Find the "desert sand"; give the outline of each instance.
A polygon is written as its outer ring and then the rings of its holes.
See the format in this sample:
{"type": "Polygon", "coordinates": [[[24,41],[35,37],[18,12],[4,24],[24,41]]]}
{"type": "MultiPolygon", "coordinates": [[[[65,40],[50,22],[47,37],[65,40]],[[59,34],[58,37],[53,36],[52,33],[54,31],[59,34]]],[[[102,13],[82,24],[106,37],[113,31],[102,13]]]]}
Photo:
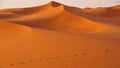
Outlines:
{"type": "Polygon", "coordinates": [[[52,1],[47,4],[40,6],[24,8],[13,8],[0,10],[0,68],[120,68],[120,15],[120,5],[109,7],[87,8],[81,9],[83,8],[78,8],[61,4],[53,1],[52,1]]]}

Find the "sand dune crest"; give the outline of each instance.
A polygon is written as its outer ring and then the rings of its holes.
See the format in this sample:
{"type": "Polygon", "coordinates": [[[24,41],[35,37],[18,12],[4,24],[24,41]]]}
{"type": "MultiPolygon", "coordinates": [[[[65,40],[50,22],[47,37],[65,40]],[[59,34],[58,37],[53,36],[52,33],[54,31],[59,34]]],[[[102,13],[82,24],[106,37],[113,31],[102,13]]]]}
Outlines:
{"type": "MultiPolygon", "coordinates": [[[[117,13],[116,11],[107,9],[106,8],[102,8],[88,9],[89,10],[83,9],[83,12],[82,9],[75,8],[77,9],[75,10],[73,10],[73,7],[69,7],[53,1],[52,1],[47,4],[42,6],[33,7],[29,8],[24,8],[24,10],[23,11],[15,12],[11,10],[11,12],[13,16],[10,16],[9,18],[5,16],[6,18],[6,19],[4,18],[3,20],[11,22],[13,22],[24,25],[29,26],[36,28],[40,28],[50,30],[50,29],[54,30],[63,31],[71,31],[75,32],[74,31],[78,33],[82,31],[83,32],[98,32],[103,30],[103,32],[108,31],[108,32],[112,32],[112,31],[115,26],[113,26],[108,23],[106,23],[104,24],[105,21],[99,21],[103,19],[100,18],[101,17],[103,18],[104,16],[103,17],[104,13],[109,19],[109,15],[111,16],[111,14],[109,14],[110,13],[112,13],[113,16],[114,14],[119,16],[119,12],[117,13]],[[96,15],[99,16],[98,18],[93,19],[94,17],[95,16],[96,18],[96,15]],[[76,15],[76,13],[78,10],[79,12],[76,15]],[[111,11],[108,13],[107,10],[108,11],[111,11]],[[16,13],[18,15],[15,15],[16,13]],[[95,14],[95,15],[91,15],[94,14],[95,14]],[[14,12],[15,14],[13,14],[14,12]],[[19,16],[20,15],[22,16],[19,16]],[[52,22],[49,22],[50,21],[52,22]],[[111,27],[108,27],[109,26],[111,27]]],[[[119,32],[118,28],[119,27],[115,28],[115,33],[117,28],[117,32],[119,32]]],[[[106,17],[105,19],[108,21],[109,21],[106,17]]],[[[119,22],[118,18],[116,21],[118,20],[119,22]]]]}

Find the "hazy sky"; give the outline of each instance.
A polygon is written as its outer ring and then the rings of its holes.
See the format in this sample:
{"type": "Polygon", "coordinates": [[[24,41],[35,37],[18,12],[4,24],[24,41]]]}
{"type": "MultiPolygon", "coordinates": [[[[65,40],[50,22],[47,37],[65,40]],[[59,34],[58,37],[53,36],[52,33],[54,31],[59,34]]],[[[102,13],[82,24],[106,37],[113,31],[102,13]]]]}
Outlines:
{"type": "MultiPolygon", "coordinates": [[[[105,6],[108,7],[106,6],[111,6],[115,5],[120,4],[120,0],[53,0],[67,5],[69,5],[83,8],[86,7],[98,7],[103,6],[101,7],[105,6]]],[[[36,6],[44,4],[49,2],[50,1],[52,0],[0,0],[0,6],[1,10],[3,8],[10,8],[23,7],[36,6]]]]}

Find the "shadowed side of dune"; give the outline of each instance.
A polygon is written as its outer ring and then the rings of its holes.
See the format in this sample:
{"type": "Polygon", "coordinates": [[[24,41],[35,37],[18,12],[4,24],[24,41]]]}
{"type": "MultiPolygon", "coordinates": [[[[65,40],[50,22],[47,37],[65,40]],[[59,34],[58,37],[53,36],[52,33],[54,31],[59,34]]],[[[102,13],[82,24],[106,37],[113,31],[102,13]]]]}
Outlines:
{"type": "Polygon", "coordinates": [[[105,7],[91,8],[87,8],[83,9],[75,8],[69,6],[65,6],[67,10],[75,14],[85,17],[94,21],[100,22],[113,25],[120,25],[119,23],[120,21],[120,12],[119,5],[117,6],[109,7],[105,7]]]}
{"type": "Polygon", "coordinates": [[[22,25],[16,24],[11,22],[1,21],[0,19],[0,34],[1,32],[0,36],[1,35],[4,33],[9,34],[10,33],[14,33],[12,34],[16,33],[23,34],[29,32],[29,33],[32,32],[32,28],[30,27],[29,27],[22,25]]]}
{"type": "Polygon", "coordinates": [[[97,30],[95,29],[99,27],[100,26],[96,23],[86,19],[83,17],[81,17],[71,13],[70,12],[65,10],[63,5],[60,6],[56,7],[54,9],[54,7],[50,10],[46,10],[45,12],[45,9],[42,13],[42,11],[37,13],[33,15],[28,15],[21,17],[19,17],[15,19],[15,18],[7,20],[7,21],[14,22],[18,23],[19,24],[30,26],[36,28],[51,30],[59,30],[57,31],[61,30],[64,31],[62,30],[71,31],[75,31],[73,30],[80,31],[85,31],[83,30],[87,31],[91,31],[94,30],[92,31],[97,30]]]}
{"type": "MultiPolygon", "coordinates": [[[[23,8],[23,10],[21,11],[13,10],[13,9],[1,11],[3,12],[7,12],[11,13],[10,15],[14,15],[10,17],[6,13],[6,15],[3,20],[2,18],[1,20],[12,22],[19,24],[28,26],[36,28],[51,30],[58,31],[64,31],[81,33],[82,32],[100,32],[104,31],[102,32],[108,31],[112,32],[114,30],[118,32],[120,32],[118,26],[116,29],[116,26],[113,26],[108,23],[109,21],[109,14],[110,16],[111,14],[106,12],[110,11],[112,14],[112,15],[116,14],[119,16],[119,12],[114,13],[116,12],[110,8],[111,9],[107,8],[102,8],[90,9],[86,10],[77,8],[64,5],[61,4],[53,1],[51,1],[51,2],[45,5],[41,6],[34,7],[28,8],[23,8]],[[105,15],[104,17],[101,15],[105,15]],[[10,18],[7,18],[7,16],[9,17],[10,18]],[[107,18],[105,17],[106,16],[107,16],[107,18]],[[15,15],[16,14],[18,15],[15,15]],[[14,17],[15,16],[17,17],[14,17]]],[[[115,21],[111,19],[110,22],[115,21]]],[[[119,22],[119,19],[115,20],[119,22]]],[[[119,18],[119,17],[115,16],[118,18],[119,18]]],[[[1,14],[3,14],[2,12],[1,14]]]]}

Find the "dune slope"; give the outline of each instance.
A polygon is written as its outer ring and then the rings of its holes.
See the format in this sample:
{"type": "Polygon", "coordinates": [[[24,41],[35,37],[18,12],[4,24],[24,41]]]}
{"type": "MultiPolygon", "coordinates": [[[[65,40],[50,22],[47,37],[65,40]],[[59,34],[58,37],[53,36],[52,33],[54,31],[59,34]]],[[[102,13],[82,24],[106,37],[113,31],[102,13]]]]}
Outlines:
{"type": "MultiPolygon", "coordinates": [[[[76,12],[82,14],[80,15],[82,16],[75,14],[75,10],[74,13],[72,10],[72,12],[70,11],[74,8],[68,7],[66,6],[55,2],[51,2],[45,5],[36,7],[26,8],[21,11],[14,11],[14,9],[8,10],[6,11],[5,9],[2,13],[1,11],[1,17],[2,15],[1,19],[5,21],[14,22],[16,23],[25,25],[37,28],[41,28],[50,30],[50,29],[54,30],[58,30],[63,31],[65,30],[69,32],[70,31],[75,31],[76,29],[76,32],[94,32],[98,31],[98,32],[102,30],[105,32],[105,31],[109,31],[108,32],[112,29],[114,29],[114,30],[119,32],[118,27],[117,29],[115,24],[115,29],[113,25],[110,25],[110,23],[108,23],[101,21],[98,20],[99,19],[103,18],[103,16],[102,17],[98,15],[96,15],[100,17],[96,18],[98,19],[94,18],[94,15],[90,15],[93,13],[91,11],[89,14],[82,11],[76,12]],[[93,18],[96,19],[96,20],[92,20],[93,18]],[[10,14],[7,14],[8,13],[10,14]],[[49,22],[50,21],[52,22],[49,22]]],[[[112,13],[113,15],[118,12],[116,12],[111,10],[110,12],[111,13],[111,11],[116,13],[112,13]]],[[[102,9],[100,10],[107,10],[104,8],[102,9]]],[[[95,13],[97,13],[97,9],[94,10],[96,10],[95,13]]],[[[103,15],[106,14],[106,11],[104,14],[100,14],[103,15]]],[[[109,21],[106,17],[105,19],[108,21],[109,21]]],[[[119,21],[119,17],[116,16],[118,19],[119,21]]],[[[88,9],[87,12],[89,11],[88,9]]],[[[100,11],[99,9],[98,12],[100,11]]],[[[117,13],[116,15],[118,15],[117,13]]],[[[109,17],[110,17],[110,16],[107,16],[109,17]]],[[[111,21],[113,21],[112,19],[111,21]]],[[[116,19],[115,21],[117,21],[116,19]]],[[[109,14],[110,15],[112,14],[109,14]]]]}

